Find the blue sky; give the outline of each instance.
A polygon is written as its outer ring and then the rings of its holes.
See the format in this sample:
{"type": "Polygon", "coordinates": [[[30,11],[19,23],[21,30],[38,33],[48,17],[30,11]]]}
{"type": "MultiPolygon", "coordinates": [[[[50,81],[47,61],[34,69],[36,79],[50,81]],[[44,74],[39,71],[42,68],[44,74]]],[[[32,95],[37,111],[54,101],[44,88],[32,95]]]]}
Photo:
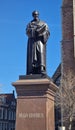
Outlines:
{"type": "Polygon", "coordinates": [[[62,0],[4,0],[0,0],[0,92],[3,93],[8,93],[12,92],[13,89],[14,91],[14,87],[10,84],[13,82],[19,79],[19,75],[25,75],[26,73],[26,65],[27,41],[27,37],[25,33],[25,29],[27,24],[32,20],[32,11],[37,10],[39,11],[40,15],[40,19],[44,21],[48,24],[50,31],[51,34],[47,43],[47,74],[51,77],[55,71],[61,61],[61,42],[62,38],[61,23],[61,10],[62,0]]]}

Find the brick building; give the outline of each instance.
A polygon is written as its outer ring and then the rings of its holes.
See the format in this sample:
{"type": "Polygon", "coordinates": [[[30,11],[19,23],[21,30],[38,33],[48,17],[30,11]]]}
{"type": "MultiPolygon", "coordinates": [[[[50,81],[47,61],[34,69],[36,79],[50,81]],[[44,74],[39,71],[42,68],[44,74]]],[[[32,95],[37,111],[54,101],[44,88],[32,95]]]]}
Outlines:
{"type": "Polygon", "coordinates": [[[75,7],[73,2],[75,1],[73,0],[63,0],[62,7],[62,41],[61,45],[62,51],[61,71],[62,78],[63,78],[63,74],[67,76],[68,78],[70,74],[74,77],[75,77],[75,61],[74,50],[75,52],[74,47],[75,43],[74,38],[75,40],[74,36],[75,38],[74,32],[75,20],[74,22],[75,13],[74,9],[75,7]]]}
{"type": "MultiPolygon", "coordinates": [[[[62,0],[62,11],[61,9],[62,13],[62,34],[61,49],[62,50],[61,55],[62,59],[61,60],[61,65],[59,65],[57,69],[52,78],[53,78],[53,82],[58,86],[60,85],[63,86],[65,81],[67,86],[67,81],[64,79],[69,79],[68,82],[69,82],[68,85],[69,85],[73,78],[73,84],[75,87],[75,0],[62,0]],[[63,81],[61,85],[60,78],[63,81]]],[[[75,127],[73,128],[71,129],[75,129],[75,127]]],[[[74,123],[75,125],[75,122],[74,123]]]]}
{"type": "MultiPolygon", "coordinates": [[[[60,74],[62,79],[63,79],[63,75],[64,75],[69,78],[71,78],[70,73],[72,76],[72,78],[75,77],[75,0],[62,0],[62,11],[61,9],[62,13],[62,33],[61,48],[62,52],[61,53],[61,58],[62,56],[61,62],[61,66],[60,68],[60,64],[56,71],[54,75],[53,74],[54,83],[55,81],[60,74]]],[[[69,83],[71,80],[72,79],[69,79],[69,83]]],[[[74,82],[75,84],[75,81],[74,82]]]]}
{"type": "Polygon", "coordinates": [[[14,92],[10,94],[0,94],[0,130],[15,130],[15,121],[16,117],[15,119],[16,111],[16,100],[14,94],[14,92]]]}
{"type": "MultiPolygon", "coordinates": [[[[71,80],[71,78],[75,77],[75,0],[62,0],[62,35],[61,48],[62,52],[61,55],[62,59],[61,60],[61,65],[59,65],[56,71],[53,76],[54,83],[55,81],[56,83],[59,76],[60,78],[60,74],[62,79],[63,79],[63,75],[64,75],[69,78],[69,83],[71,80]],[[71,74],[72,76],[72,77],[70,76],[71,74]]],[[[75,85],[75,81],[74,79],[74,83],[75,85]]]]}

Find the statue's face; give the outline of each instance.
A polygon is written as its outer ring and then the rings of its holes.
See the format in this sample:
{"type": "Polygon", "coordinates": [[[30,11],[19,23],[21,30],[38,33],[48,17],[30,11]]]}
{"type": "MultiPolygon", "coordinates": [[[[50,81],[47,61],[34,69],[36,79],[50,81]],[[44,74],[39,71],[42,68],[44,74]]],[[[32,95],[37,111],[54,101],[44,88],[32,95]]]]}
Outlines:
{"type": "Polygon", "coordinates": [[[39,19],[39,15],[38,14],[34,14],[34,16],[33,14],[34,20],[38,20],[39,19]]]}

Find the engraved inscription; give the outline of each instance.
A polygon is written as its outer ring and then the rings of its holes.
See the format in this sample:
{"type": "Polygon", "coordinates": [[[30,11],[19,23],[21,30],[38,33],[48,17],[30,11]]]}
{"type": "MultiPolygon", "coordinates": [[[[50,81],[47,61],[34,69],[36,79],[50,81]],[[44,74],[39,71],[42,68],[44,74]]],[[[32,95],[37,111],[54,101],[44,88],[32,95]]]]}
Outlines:
{"type": "Polygon", "coordinates": [[[19,113],[19,118],[26,118],[24,119],[29,118],[44,118],[44,113],[21,113],[23,112],[19,113]]]}

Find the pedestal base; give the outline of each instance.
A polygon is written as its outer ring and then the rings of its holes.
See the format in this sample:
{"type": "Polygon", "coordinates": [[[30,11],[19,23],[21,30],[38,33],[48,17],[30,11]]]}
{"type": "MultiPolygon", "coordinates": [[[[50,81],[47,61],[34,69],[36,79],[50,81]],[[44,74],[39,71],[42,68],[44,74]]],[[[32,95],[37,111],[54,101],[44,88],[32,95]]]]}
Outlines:
{"type": "Polygon", "coordinates": [[[16,121],[16,130],[55,130],[54,115],[54,97],[57,87],[52,83],[53,82],[46,78],[44,79],[29,79],[19,80],[13,83],[12,83],[14,87],[15,86],[17,93],[18,97],[17,100],[17,104],[16,121]]]}

